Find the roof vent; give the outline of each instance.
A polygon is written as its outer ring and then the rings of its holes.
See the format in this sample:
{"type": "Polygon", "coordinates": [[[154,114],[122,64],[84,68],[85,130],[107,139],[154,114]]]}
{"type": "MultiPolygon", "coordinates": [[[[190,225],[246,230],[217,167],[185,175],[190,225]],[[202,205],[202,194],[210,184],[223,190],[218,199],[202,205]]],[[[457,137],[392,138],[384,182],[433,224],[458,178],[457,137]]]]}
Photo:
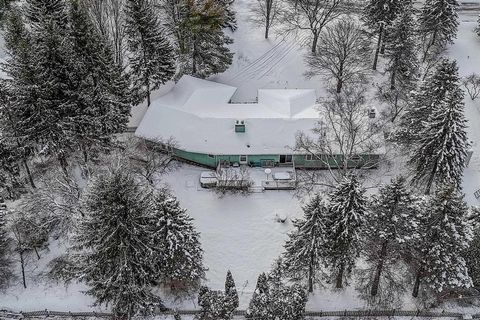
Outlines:
{"type": "Polygon", "coordinates": [[[236,120],[235,125],[235,132],[238,133],[245,133],[246,131],[246,125],[244,120],[236,120]]]}

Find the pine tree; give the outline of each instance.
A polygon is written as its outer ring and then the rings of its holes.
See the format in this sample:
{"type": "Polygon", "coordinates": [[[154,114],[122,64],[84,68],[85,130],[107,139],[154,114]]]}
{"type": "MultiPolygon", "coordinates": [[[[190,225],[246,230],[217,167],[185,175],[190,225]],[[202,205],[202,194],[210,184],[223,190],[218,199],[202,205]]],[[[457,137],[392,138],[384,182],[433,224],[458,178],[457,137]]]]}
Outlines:
{"type": "Polygon", "coordinates": [[[224,22],[222,26],[225,28],[229,28],[234,33],[237,29],[236,13],[235,12],[233,8],[233,7],[235,0],[218,0],[220,7],[221,5],[224,9],[224,22]]]}
{"type": "Polygon", "coordinates": [[[1,196],[0,197],[0,289],[4,289],[9,286],[9,285],[14,278],[14,275],[12,271],[12,265],[13,263],[10,257],[11,253],[11,239],[8,238],[8,233],[6,227],[6,217],[7,209],[6,205],[1,196]]]}
{"type": "Polygon", "coordinates": [[[332,274],[335,278],[336,288],[343,288],[344,280],[348,278],[355,264],[356,259],[360,252],[360,245],[361,237],[360,230],[364,223],[367,212],[367,200],[365,196],[365,191],[358,179],[354,174],[348,174],[340,183],[330,195],[329,216],[326,222],[325,245],[326,250],[325,257],[327,264],[332,269],[332,274]]]}
{"type": "MultiPolygon", "coordinates": [[[[454,74],[445,76],[457,80],[451,84],[451,90],[446,92],[444,99],[438,102],[433,105],[431,115],[422,122],[422,129],[419,136],[418,145],[414,147],[409,164],[414,168],[415,172],[412,181],[417,184],[424,185],[426,194],[430,193],[432,186],[450,184],[460,189],[463,171],[466,166],[467,151],[469,146],[466,134],[466,120],[464,114],[463,91],[459,86],[457,73],[454,74]]],[[[456,63],[452,62],[453,70],[457,70],[456,63]]]]}
{"type": "MultiPolygon", "coordinates": [[[[367,286],[370,290],[369,295],[374,296],[382,293],[383,285],[388,287],[391,280],[388,276],[397,271],[395,265],[404,254],[406,248],[406,244],[419,238],[417,227],[418,223],[419,208],[419,204],[417,200],[406,187],[406,181],[404,177],[399,177],[392,180],[391,183],[381,188],[378,196],[373,199],[370,213],[367,219],[364,232],[366,236],[366,240],[364,245],[365,259],[368,265],[367,269],[370,270],[367,286]]],[[[391,295],[390,291],[385,293],[385,295],[391,295]]]]}
{"type": "Polygon", "coordinates": [[[451,61],[447,59],[442,59],[435,68],[435,71],[424,80],[417,91],[412,94],[412,102],[407,108],[405,114],[401,117],[399,127],[395,133],[395,137],[399,143],[409,146],[418,142],[422,136],[421,133],[425,126],[424,121],[430,117],[436,105],[440,104],[445,100],[448,93],[458,90],[459,84],[458,68],[455,61],[451,61]]]}
{"type": "Polygon", "coordinates": [[[228,270],[227,273],[225,284],[225,308],[229,314],[233,317],[233,312],[238,308],[239,304],[239,299],[234,280],[230,270],[228,270]]]}
{"type": "Polygon", "coordinates": [[[282,283],[272,283],[268,277],[263,273],[258,277],[257,286],[251,300],[245,316],[248,319],[277,320],[275,319],[290,320],[299,320],[304,319],[305,307],[307,299],[306,293],[301,286],[296,284],[292,286],[288,286],[282,283]]]}
{"type": "Polygon", "coordinates": [[[427,58],[432,48],[435,54],[436,53],[443,49],[447,43],[452,43],[456,36],[459,23],[457,10],[458,10],[459,5],[457,0],[426,0],[423,7],[419,18],[420,30],[425,46],[424,53],[424,62],[427,58]]]}
{"type": "Polygon", "coordinates": [[[15,124],[17,137],[22,137],[22,144],[27,147],[36,146],[43,154],[55,156],[66,171],[67,159],[74,146],[72,131],[74,108],[69,98],[70,94],[76,90],[71,81],[72,77],[71,47],[66,39],[67,19],[65,4],[59,0],[32,0],[27,2],[26,7],[27,11],[38,11],[35,17],[31,16],[27,21],[31,27],[28,37],[22,39],[23,45],[17,47],[14,55],[6,67],[7,74],[11,77],[12,94],[15,98],[14,108],[11,108],[10,116],[15,124]]]}
{"type": "Polygon", "coordinates": [[[225,15],[223,6],[219,5],[218,0],[207,0],[203,1],[187,0],[183,7],[184,16],[183,20],[179,23],[179,33],[183,39],[180,40],[180,53],[182,61],[182,72],[202,78],[206,78],[211,75],[221,73],[228,69],[232,62],[233,54],[226,45],[233,43],[232,39],[225,35],[222,29],[225,21],[225,15]]]}
{"type": "Polygon", "coordinates": [[[318,277],[321,270],[321,266],[323,254],[323,247],[325,228],[325,220],[328,215],[328,211],[320,195],[316,194],[308,204],[303,208],[304,218],[296,220],[293,223],[296,230],[289,234],[289,238],[285,244],[284,263],[287,267],[287,273],[292,280],[299,281],[307,278],[308,284],[308,291],[313,293],[313,285],[319,281],[318,277]]]}
{"type": "Polygon", "coordinates": [[[245,315],[246,319],[263,319],[268,320],[272,318],[270,315],[271,311],[270,308],[270,304],[268,292],[268,286],[267,277],[265,273],[259,275],[257,281],[256,288],[254,292],[248,308],[245,315]]]}
{"type": "Polygon", "coordinates": [[[480,35],[480,18],[479,16],[478,22],[478,26],[476,28],[476,32],[479,37],[480,35]]]}
{"type": "Polygon", "coordinates": [[[69,9],[69,38],[72,43],[72,51],[75,69],[74,74],[77,89],[72,96],[72,101],[76,106],[77,115],[75,116],[74,129],[75,138],[78,149],[83,152],[85,162],[88,162],[88,151],[96,148],[109,149],[113,143],[114,133],[125,132],[130,112],[130,99],[128,95],[129,82],[127,78],[115,62],[113,54],[104,38],[95,27],[85,7],[80,4],[78,0],[72,0],[69,9]]]}
{"type": "Polygon", "coordinates": [[[195,229],[192,218],[188,216],[186,210],[181,208],[178,200],[168,195],[160,194],[156,196],[155,206],[156,224],[157,231],[156,232],[157,242],[162,243],[161,254],[158,263],[164,277],[163,281],[173,284],[178,283],[190,290],[198,287],[199,283],[205,276],[202,259],[203,253],[199,240],[200,235],[195,229]]]}
{"type": "Polygon", "coordinates": [[[159,21],[156,15],[153,3],[149,0],[127,0],[126,9],[126,32],[128,39],[129,58],[134,86],[139,92],[140,102],[147,98],[147,105],[149,106],[151,102],[150,94],[152,90],[155,90],[172,78],[175,74],[175,62],[173,54],[173,49],[164,34],[159,21]]]}
{"type": "Polygon", "coordinates": [[[429,209],[425,211],[425,215],[420,225],[422,237],[409,243],[410,248],[414,252],[408,260],[410,266],[416,277],[413,293],[414,298],[418,296],[420,285],[424,283],[425,289],[440,293],[447,289],[460,288],[467,288],[471,286],[472,282],[468,274],[465,260],[460,253],[468,248],[473,236],[472,226],[468,219],[468,209],[463,199],[463,195],[459,194],[455,187],[448,186],[437,191],[435,195],[429,200],[427,205],[429,209]]]}
{"type": "Polygon", "coordinates": [[[150,291],[151,284],[157,281],[161,272],[157,262],[161,256],[163,243],[157,242],[155,224],[157,217],[153,212],[151,191],[138,185],[128,173],[117,171],[103,175],[96,179],[85,194],[83,211],[85,216],[75,236],[75,249],[80,279],[90,287],[87,293],[95,298],[98,304],[111,304],[114,314],[130,319],[135,315],[149,313],[154,306],[162,306],[161,299],[150,291]]]}
{"type": "Polygon", "coordinates": [[[471,278],[474,287],[480,287],[480,230],[478,226],[474,229],[474,234],[473,239],[469,248],[464,252],[463,256],[465,260],[468,269],[468,273],[471,278]]]}
{"type": "Polygon", "coordinates": [[[226,292],[224,293],[220,291],[214,291],[203,285],[199,290],[198,303],[201,308],[201,310],[197,318],[199,320],[231,320],[233,317],[233,313],[236,307],[232,303],[233,294],[234,284],[232,288],[229,279],[229,275],[227,274],[226,284],[229,283],[228,290],[226,285],[226,292]],[[231,296],[227,296],[228,293],[231,296]]]}
{"type": "Polygon", "coordinates": [[[391,24],[396,17],[398,13],[399,9],[401,5],[401,0],[369,0],[365,8],[364,13],[364,20],[367,25],[371,30],[375,30],[378,35],[377,46],[374,59],[373,70],[376,70],[378,61],[378,57],[384,40],[385,27],[391,24]]]}
{"type": "Polygon", "coordinates": [[[56,20],[56,24],[57,23],[65,24],[67,19],[65,9],[65,0],[27,0],[26,2],[27,4],[25,8],[25,15],[28,21],[34,24],[46,22],[44,19],[51,19],[56,20]]]}
{"type": "Polygon", "coordinates": [[[385,53],[389,60],[387,70],[390,74],[390,83],[392,91],[397,86],[404,88],[412,88],[416,75],[418,67],[416,51],[416,45],[415,36],[416,28],[413,13],[413,4],[410,2],[404,5],[402,9],[398,14],[397,18],[393,21],[391,26],[387,27],[385,40],[386,44],[386,49],[385,53]]]}

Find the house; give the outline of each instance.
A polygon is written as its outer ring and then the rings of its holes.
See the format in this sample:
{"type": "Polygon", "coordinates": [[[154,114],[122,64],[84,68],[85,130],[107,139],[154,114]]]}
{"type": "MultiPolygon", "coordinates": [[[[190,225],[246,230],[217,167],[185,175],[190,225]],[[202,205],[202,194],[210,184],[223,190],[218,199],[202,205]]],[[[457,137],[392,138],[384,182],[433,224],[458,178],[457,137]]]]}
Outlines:
{"type": "MultiPolygon", "coordinates": [[[[176,143],[174,154],[179,158],[207,167],[216,168],[221,164],[236,164],[257,167],[294,166],[298,168],[327,168],[327,160],[332,167],[338,162],[329,155],[318,159],[314,156],[293,152],[296,134],[300,131],[309,132],[320,122],[315,90],[311,89],[259,89],[257,103],[231,103],[231,99],[236,91],[235,87],[187,76],[183,76],[169,93],[153,101],[136,131],[136,136],[153,141],[164,141],[173,137],[176,143]]],[[[380,155],[361,155],[352,166],[376,161],[380,155]]]]}

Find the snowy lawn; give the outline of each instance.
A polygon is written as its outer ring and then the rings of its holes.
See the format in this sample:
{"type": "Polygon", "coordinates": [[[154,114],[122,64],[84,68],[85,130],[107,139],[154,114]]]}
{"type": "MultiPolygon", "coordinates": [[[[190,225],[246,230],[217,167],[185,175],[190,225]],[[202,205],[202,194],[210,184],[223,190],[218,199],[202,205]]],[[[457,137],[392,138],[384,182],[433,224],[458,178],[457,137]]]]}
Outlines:
{"type": "MultiPolygon", "coordinates": [[[[199,188],[199,175],[205,169],[184,165],[180,169],[164,178],[179,199],[181,204],[195,220],[205,252],[205,264],[209,269],[207,273],[208,285],[215,289],[223,289],[225,274],[229,268],[235,279],[241,302],[241,308],[246,308],[259,273],[268,271],[274,260],[282,251],[287,232],[292,228],[291,219],[301,215],[301,203],[288,191],[271,191],[248,196],[230,195],[221,198],[213,192],[199,188]],[[275,214],[287,215],[289,219],[285,225],[275,221],[275,214]]],[[[236,52],[234,64],[227,72],[212,79],[220,82],[239,87],[234,101],[254,101],[259,88],[315,88],[319,96],[323,95],[322,81],[317,78],[307,80],[304,76],[305,68],[303,62],[304,49],[299,46],[298,39],[273,38],[269,40],[263,39],[263,30],[252,26],[248,20],[249,8],[256,0],[237,0],[239,28],[233,35],[236,41],[232,48],[236,52]]],[[[0,295],[0,307],[25,311],[43,309],[66,311],[96,310],[91,307],[93,300],[82,293],[85,287],[74,284],[66,288],[62,285],[47,283],[40,275],[47,262],[66,249],[63,245],[54,242],[50,253],[43,252],[41,261],[31,260],[27,271],[28,288],[24,289],[20,282],[0,295]]],[[[458,60],[461,76],[475,72],[480,73],[480,39],[472,32],[478,13],[462,14],[458,39],[449,51],[450,56],[458,60]]],[[[474,191],[480,188],[480,100],[473,102],[467,97],[466,115],[470,122],[469,136],[473,143],[474,154],[469,167],[465,172],[464,187],[467,201],[471,206],[480,204],[473,195],[474,191]]],[[[366,304],[358,298],[353,285],[344,291],[334,292],[319,289],[309,300],[307,310],[337,310],[363,308],[366,304]]],[[[185,301],[181,304],[186,308],[193,308],[193,302],[185,301]]],[[[131,125],[141,117],[141,107],[133,113],[137,118],[131,125]]],[[[411,303],[406,303],[404,309],[415,308],[411,303]]]]}

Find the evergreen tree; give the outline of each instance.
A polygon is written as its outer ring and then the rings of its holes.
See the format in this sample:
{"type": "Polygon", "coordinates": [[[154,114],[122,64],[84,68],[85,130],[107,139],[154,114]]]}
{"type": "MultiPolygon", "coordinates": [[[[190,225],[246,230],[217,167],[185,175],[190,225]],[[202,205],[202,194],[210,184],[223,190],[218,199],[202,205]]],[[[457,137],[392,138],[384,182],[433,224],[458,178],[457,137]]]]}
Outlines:
{"type": "Polygon", "coordinates": [[[184,6],[182,7],[184,14],[183,20],[179,23],[179,33],[182,38],[179,45],[182,62],[182,72],[202,78],[206,78],[211,75],[224,72],[231,65],[233,56],[227,45],[233,43],[232,39],[225,35],[222,29],[225,22],[225,16],[224,7],[218,4],[217,0],[207,0],[203,1],[185,0],[184,6]]]}
{"type": "Polygon", "coordinates": [[[119,170],[97,178],[85,194],[83,211],[85,216],[75,236],[75,247],[77,262],[79,269],[80,280],[86,283],[90,288],[87,293],[95,298],[98,304],[111,304],[115,315],[130,318],[136,315],[149,313],[154,306],[162,306],[161,299],[150,291],[151,284],[157,281],[161,272],[157,261],[161,257],[163,244],[157,240],[154,227],[157,218],[152,209],[151,191],[138,185],[130,175],[119,170]]]}
{"type": "Polygon", "coordinates": [[[412,88],[418,68],[416,49],[415,33],[416,28],[413,13],[413,7],[412,3],[407,1],[409,3],[404,5],[402,9],[398,14],[397,18],[393,21],[391,26],[387,27],[386,38],[386,49],[385,53],[389,60],[387,70],[390,74],[390,85],[392,90],[398,86],[402,88],[412,88]]]}
{"type": "Polygon", "coordinates": [[[192,218],[188,216],[186,210],[181,208],[179,203],[175,198],[161,194],[156,196],[155,206],[156,224],[157,231],[156,232],[157,242],[162,243],[161,254],[158,263],[158,268],[162,270],[164,277],[163,282],[180,283],[188,289],[196,288],[205,275],[202,260],[203,252],[199,240],[199,234],[195,229],[192,218]]]}
{"type": "Polygon", "coordinates": [[[287,320],[299,320],[304,319],[305,307],[307,299],[307,295],[300,285],[288,286],[282,283],[272,283],[270,279],[264,274],[261,274],[258,279],[256,288],[249,305],[245,317],[253,320],[257,319],[274,320],[278,319],[287,320]]]}
{"type": "Polygon", "coordinates": [[[202,320],[230,320],[226,316],[224,301],[224,294],[219,291],[214,291],[205,286],[201,286],[199,291],[198,300],[198,304],[201,309],[199,314],[195,319],[202,320]]]}
{"type": "Polygon", "coordinates": [[[424,80],[417,91],[412,94],[412,102],[407,108],[405,114],[401,117],[399,127],[395,133],[395,137],[399,143],[409,146],[418,142],[422,136],[421,132],[425,126],[424,121],[430,117],[436,105],[440,104],[446,99],[446,95],[450,92],[458,91],[459,83],[460,79],[458,75],[458,68],[455,61],[451,61],[447,59],[442,59],[435,68],[435,71],[424,80]]]}
{"type": "Polygon", "coordinates": [[[225,292],[217,291],[213,291],[204,286],[201,287],[199,292],[198,301],[201,311],[197,319],[202,320],[229,320],[233,319],[235,309],[238,307],[238,296],[233,278],[229,270],[227,273],[225,285],[225,292]]]}
{"type": "Polygon", "coordinates": [[[480,230],[478,224],[474,231],[473,239],[469,248],[465,251],[463,255],[468,269],[468,273],[471,278],[474,287],[480,287],[480,230]]]}
{"type": "Polygon", "coordinates": [[[24,7],[25,15],[28,21],[33,24],[42,23],[47,22],[43,19],[51,19],[56,20],[56,23],[65,24],[67,19],[65,9],[65,0],[26,0],[27,5],[24,7]]]}
{"type": "Polygon", "coordinates": [[[267,320],[273,318],[269,315],[272,313],[271,309],[268,292],[268,286],[267,277],[265,273],[259,275],[257,281],[256,288],[254,292],[248,308],[245,315],[246,319],[265,319],[267,320]]]}
{"type": "Polygon", "coordinates": [[[27,147],[35,146],[44,154],[56,156],[62,166],[66,170],[68,156],[75,144],[72,133],[74,106],[68,97],[75,89],[71,81],[72,77],[71,47],[66,39],[67,19],[65,4],[59,0],[32,0],[27,2],[26,7],[27,11],[37,12],[35,16],[31,16],[27,21],[31,26],[30,37],[22,39],[23,45],[17,47],[14,55],[6,67],[6,71],[11,78],[12,94],[15,98],[14,107],[10,109],[10,116],[16,125],[16,135],[23,138],[22,144],[27,147]]]}
{"type": "Polygon", "coordinates": [[[475,32],[479,35],[477,36],[480,36],[480,16],[478,20],[478,25],[475,30],[477,31],[475,32]]]}
{"type": "MultiPolygon", "coordinates": [[[[425,191],[427,195],[430,192],[433,185],[441,185],[450,184],[458,188],[460,188],[463,171],[466,166],[467,151],[469,146],[466,134],[466,120],[464,114],[464,104],[463,102],[464,94],[458,83],[458,75],[456,74],[445,76],[457,80],[451,84],[451,90],[446,93],[444,99],[435,103],[432,107],[432,112],[429,117],[423,120],[422,125],[422,129],[419,135],[418,145],[414,147],[409,164],[414,168],[415,172],[412,181],[417,184],[425,185],[425,191]]],[[[456,63],[452,62],[456,72],[456,63]]]]}
{"type": "MultiPolygon", "coordinates": [[[[398,177],[389,184],[380,189],[379,195],[373,199],[372,208],[366,222],[364,232],[366,236],[366,240],[364,246],[365,258],[369,275],[366,286],[369,290],[370,296],[377,296],[386,287],[391,287],[391,274],[398,271],[395,264],[403,257],[406,249],[406,244],[419,238],[417,227],[418,223],[418,216],[421,211],[418,209],[419,204],[417,200],[406,187],[406,180],[402,177],[398,177]]],[[[385,292],[384,296],[393,294],[390,292],[385,292]]]]}
{"type": "Polygon", "coordinates": [[[328,211],[320,195],[316,194],[308,204],[303,208],[304,218],[296,220],[293,223],[296,230],[289,234],[289,238],[285,244],[284,263],[287,267],[287,273],[292,280],[300,281],[306,278],[308,282],[308,291],[313,293],[313,285],[319,281],[319,273],[321,270],[321,266],[323,254],[323,247],[325,228],[325,220],[328,215],[328,211]]]}
{"type": "Polygon", "coordinates": [[[230,270],[228,270],[225,283],[225,307],[227,311],[229,311],[233,318],[233,313],[236,308],[238,308],[239,304],[239,299],[234,280],[230,270]]]}
{"type": "Polygon", "coordinates": [[[126,9],[126,33],[128,37],[128,47],[130,55],[129,57],[134,87],[139,90],[140,102],[147,98],[147,105],[149,106],[151,102],[150,93],[158,88],[173,77],[175,73],[175,62],[172,48],[164,34],[154,8],[153,3],[149,0],[127,0],[126,9]]]}
{"type": "Polygon", "coordinates": [[[422,238],[408,242],[412,254],[407,261],[416,277],[413,293],[414,298],[418,296],[420,286],[423,282],[425,289],[440,293],[447,289],[471,287],[472,283],[467,270],[466,263],[461,254],[468,248],[473,236],[472,227],[468,219],[468,209],[463,199],[454,186],[449,186],[437,191],[435,195],[429,200],[427,205],[429,209],[425,211],[420,227],[422,238]]]}
{"type": "Polygon", "coordinates": [[[8,238],[8,233],[6,227],[6,218],[7,208],[5,203],[2,197],[0,195],[0,289],[5,289],[10,283],[14,279],[14,275],[12,271],[12,262],[10,258],[11,253],[11,239],[8,238]]]}
{"type": "Polygon", "coordinates": [[[444,48],[447,43],[452,43],[456,36],[459,23],[457,10],[459,5],[457,0],[426,0],[421,11],[419,19],[420,28],[419,29],[423,39],[425,47],[424,52],[424,62],[427,58],[429,53],[433,49],[435,53],[444,48]]]}
{"type": "Polygon", "coordinates": [[[79,3],[79,0],[72,0],[70,5],[69,16],[70,23],[69,38],[72,43],[72,58],[75,62],[74,77],[77,89],[72,95],[72,101],[76,106],[76,111],[74,127],[75,140],[79,150],[83,152],[85,162],[87,162],[89,151],[96,148],[110,149],[113,142],[113,134],[126,131],[130,111],[130,99],[128,95],[129,83],[127,78],[115,62],[113,54],[104,38],[95,27],[85,7],[79,3]]]}
{"type": "Polygon", "coordinates": [[[335,278],[336,288],[343,288],[344,280],[348,278],[355,265],[355,262],[360,252],[360,243],[361,239],[360,230],[364,223],[367,212],[367,202],[364,189],[356,176],[349,173],[330,195],[329,216],[325,224],[325,246],[326,250],[325,255],[325,259],[335,278]]]}
{"type": "Polygon", "coordinates": [[[223,6],[224,10],[224,22],[222,26],[225,28],[229,28],[233,33],[237,30],[237,26],[236,15],[234,10],[233,7],[235,0],[216,0],[218,1],[220,6],[223,6]]]}
{"type": "Polygon", "coordinates": [[[391,24],[396,17],[400,8],[402,0],[369,0],[365,8],[364,13],[364,20],[368,27],[372,30],[376,30],[378,37],[377,46],[374,59],[373,70],[376,70],[378,61],[378,57],[384,40],[385,27],[391,24]]]}

